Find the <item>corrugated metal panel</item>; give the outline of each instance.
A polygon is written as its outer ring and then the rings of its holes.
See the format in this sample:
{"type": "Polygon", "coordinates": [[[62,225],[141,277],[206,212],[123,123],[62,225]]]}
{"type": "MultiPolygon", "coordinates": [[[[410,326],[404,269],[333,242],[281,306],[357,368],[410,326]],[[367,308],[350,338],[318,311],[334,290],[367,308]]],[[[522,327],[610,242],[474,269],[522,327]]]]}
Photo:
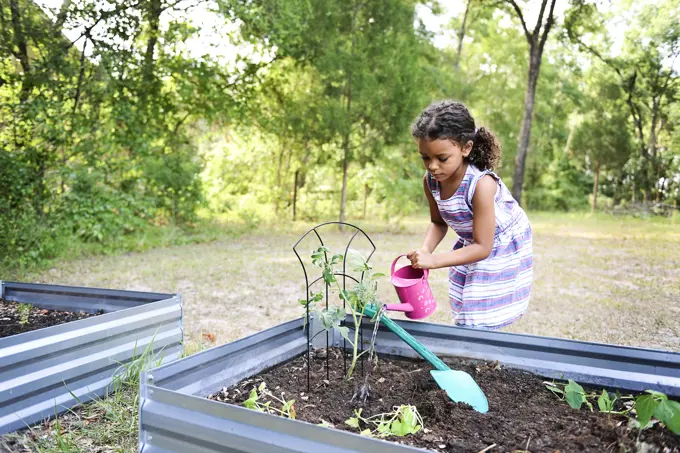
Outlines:
{"type": "MultiPolygon", "coordinates": [[[[671,352],[536,336],[503,332],[488,331],[411,321],[400,321],[399,324],[436,354],[493,361],[497,360],[509,368],[522,369],[550,379],[573,379],[580,383],[635,391],[656,390],[674,396],[680,396],[680,354],[671,352]]],[[[380,325],[376,346],[379,353],[410,357],[418,357],[416,353],[394,334],[380,325]]],[[[372,323],[366,322],[364,329],[370,333],[373,328],[372,323]]],[[[338,344],[342,344],[342,338],[336,333],[333,340],[338,344]]]]}
{"type": "Polygon", "coordinates": [[[204,453],[211,452],[256,453],[335,453],[364,452],[411,453],[423,450],[380,440],[367,438],[348,432],[328,429],[307,423],[261,413],[240,407],[215,402],[199,397],[179,393],[153,386],[148,386],[142,414],[144,444],[140,451],[145,453],[156,452],[204,453]]]}
{"type": "Polygon", "coordinates": [[[171,363],[155,369],[151,375],[154,385],[188,394],[207,395],[225,386],[232,385],[245,378],[298,355],[306,350],[306,334],[303,330],[302,320],[294,320],[217,348],[213,348],[188,357],[180,362],[171,363]]]}
{"type": "MultiPolygon", "coordinates": [[[[263,369],[279,364],[306,350],[306,335],[302,329],[302,321],[294,320],[233,343],[218,347],[149,371],[142,377],[140,399],[140,434],[139,451],[145,453],[216,453],[293,452],[297,453],[336,452],[414,452],[423,450],[363,437],[347,432],[328,429],[205,399],[204,396],[223,386],[228,386],[263,369]]],[[[419,322],[399,322],[404,328],[438,354],[488,360],[498,360],[511,368],[527,369],[544,376],[561,377],[577,377],[579,382],[630,389],[656,388],[672,395],[680,395],[680,354],[507,333],[474,330],[419,322]]],[[[412,357],[414,352],[387,330],[380,329],[376,345],[381,353],[412,357]]],[[[338,334],[333,337],[336,345],[342,344],[338,334]]],[[[367,323],[365,328],[370,332],[371,324],[367,323]]]]}
{"type": "Polygon", "coordinates": [[[135,307],[148,302],[154,302],[171,298],[174,294],[154,293],[106,289],[23,283],[15,282],[2,282],[5,300],[33,304],[48,309],[71,311],[85,311],[92,313],[103,311],[107,313],[121,309],[135,307]]]}
{"type": "Polygon", "coordinates": [[[10,432],[42,420],[90,398],[105,394],[115,372],[125,363],[144,352],[149,345],[154,355],[165,361],[177,359],[182,351],[182,312],[180,295],[154,294],[148,297],[144,293],[95,289],[88,295],[89,289],[47,285],[31,285],[2,282],[5,300],[34,304],[42,308],[57,307],[63,310],[78,308],[88,301],[101,305],[102,298],[115,301],[119,309],[110,313],[0,339],[0,434],[10,432]],[[67,302],[68,294],[77,294],[77,300],[73,305],[67,302]],[[123,305],[134,308],[120,309],[123,305]]]}

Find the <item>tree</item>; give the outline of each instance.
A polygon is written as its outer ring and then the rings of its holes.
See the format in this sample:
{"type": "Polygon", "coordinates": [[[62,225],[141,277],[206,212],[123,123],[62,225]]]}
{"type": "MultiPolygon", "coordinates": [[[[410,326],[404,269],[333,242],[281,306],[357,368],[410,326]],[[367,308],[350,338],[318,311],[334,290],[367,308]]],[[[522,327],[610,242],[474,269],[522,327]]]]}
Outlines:
{"type": "Polygon", "coordinates": [[[545,44],[555,21],[554,12],[556,0],[541,0],[540,11],[536,23],[531,32],[526,24],[522,10],[516,0],[505,0],[512,8],[520,22],[529,46],[529,65],[527,77],[527,85],[524,106],[524,110],[519,137],[513,181],[512,193],[515,199],[521,203],[521,198],[524,179],[526,160],[531,137],[531,131],[535,101],[535,96],[545,44]],[[548,8],[547,17],[545,15],[548,8]]]}
{"type": "Polygon", "coordinates": [[[612,111],[599,109],[590,111],[579,125],[576,130],[571,148],[574,150],[575,154],[582,157],[585,165],[594,174],[591,211],[595,212],[597,208],[597,198],[601,172],[610,169],[614,170],[622,167],[630,157],[632,150],[632,145],[627,130],[628,114],[617,109],[612,111]]]}
{"type": "MultiPolygon", "coordinates": [[[[630,158],[638,162],[630,162],[629,168],[635,173],[631,175],[635,187],[632,192],[634,197],[637,190],[642,189],[644,202],[649,202],[655,189],[659,199],[662,191],[657,182],[664,176],[665,162],[670,156],[661,156],[659,139],[666,129],[671,128],[670,109],[680,98],[680,77],[675,68],[680,56],[680,26],[676,19],[680,11],[680,4],[672,0],[653,6],[644,6],[633,15],[633,28],[628,32],[623,54],[616,57],[609,56],[601,45],[590,43],[580,37],[584,34],[576,27],[569,27],[570,37],[582,49],[603,63],[616,74],[632,123],[633,134],[637,141],[638,155],[630,158]]],[[[591,31],[599,32],[599,37],[605,33],[597,15],[593,14],[585,19],[571,20],[575,24],[591,31]]],[[[606,44],[607,39],[599,39],[606,44]]]]}
{"type": "Polygon", "coordinates": [[[332,138],[328,144],[338,151],[337,161],[342,175],[339,220],[345,221],[350,167],[353,163],[379,159],[383,147],[376,144],[388,144],[403,141],[407,135],[408,125],[421,105],[424,93],[417,86],[423,72],[418,64],[426,46],[414,30],[415,1],[398,0],[376,0],[344,2],[329,0],[279,2],[272,0],[258,0],[246,4],[236,1],[222,1],[222,9],[228,17],[237,18],[243,22],[242,35],[256,42],[265,42],[270,46],[275,45],[278,58],[291,57],[300,64],[313,64],[323,90],[323,126],[332,138]]]}

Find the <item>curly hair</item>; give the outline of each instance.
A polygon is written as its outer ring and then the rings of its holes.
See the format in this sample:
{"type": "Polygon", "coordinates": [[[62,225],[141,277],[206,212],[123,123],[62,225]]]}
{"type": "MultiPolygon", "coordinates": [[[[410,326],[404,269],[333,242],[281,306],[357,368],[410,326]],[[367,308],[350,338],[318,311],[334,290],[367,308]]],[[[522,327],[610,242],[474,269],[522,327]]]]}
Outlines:
{"type": "Polygon", "coordinates": [[[476,128],[474,120],[465,105],[459,102],[450,100],[434,101],[423,110],[413,123],[411,127],[412,136],[419,139],[433,140],[442,139],[451,139],[462,147],[469,141],[473,142],[472,152],[465,159],[480,169],[487,169],[492,170],[500,163],[501,147],[495,135],[488,129],[484,127],[476,128]]]}

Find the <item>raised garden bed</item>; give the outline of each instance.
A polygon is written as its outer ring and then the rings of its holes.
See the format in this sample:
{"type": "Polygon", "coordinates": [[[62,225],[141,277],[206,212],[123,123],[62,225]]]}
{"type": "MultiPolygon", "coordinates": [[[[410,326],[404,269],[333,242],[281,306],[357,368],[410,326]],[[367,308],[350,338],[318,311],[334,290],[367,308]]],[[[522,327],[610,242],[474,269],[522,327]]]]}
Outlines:
{"type": "MultiPolygon", "coordinates": [[[[529,451],[626,451],[620,448],[635,445],[636,434],[627,427],[622,418],[572,409],[549,392],[541,381],[571,379],[593,388],[639,392],[649,389],[680,397],[680,354],[666,352],[490,331],[479,331],[419,322],[399,322],[407,331],[450,364],[471,373],[487,393],[490,405],[489,414],[479,414],[464,406],[451,403],[429,378],[430,366],[420,360],[413,361],[415,353],[392,333],[380,327],[375,347],[382,356],[381,365],[371,374],[375,397],[366,403],[366,410],[384,410],[393,405],[414,404],[420,409],[425,426],[429,431],[398,439],[399,443],[365,437],[343,430],[317,426],[321,418],[339,428],[360,402],[349,402],[355,387],[353,383],[337,379],[343,372],[342,359],[331,357],[333,376],[326,376],[325,339],[316,336],[310,392],[306,387],[306,363],[307,337],[302,320],[295,320],[238,341],[206,351],[147,372],[142,381],[140,400],[140,451],[147,452],[275,452],[398,452],[432,450],[456,452],[476,452],[496,444],[490,451],[524,450],[529,442],[529,451]],[[207,398],[240,404],[248,394],[261,379],[277,394],[285,392],[284,399],[295,399],[298,421],[207,398]],[[405,360],[388,359],[384,356],[409,358],[405,360]]],[[[657,426],[640,435],[640,441],[678,451],[678,439],[667,430],[657,426]]],[[[342,337],[335,330],[330,341],[335,348],[342,344],[342,337]]],[[[311,332],[318,331],[312,319],[311,332]]]]}
{"type": "MultiPolygon", "coordinates": [[[[80,402],[105,395],[111,388],[112,379],[124,364],[148,350],[149,355],[165,361],[177,359],[182,351],[182,314],[180,295],[10,282],[0,282],[0,300],[3,315],[12,325],[15,314],[19,325],[10,327],[23,332],[0,338],[0,434],[15,431],[64,411],[80,402]]],[[[14,333],[9,327],[2,332],[14,333]]]]}
{"type": "Polygon", "coordinates": [[[3,338],[65,323],[94,316],[94,314],[82,311],[78,312],[54,310],[42,309],[29,304],[19,303],[0,300],[0,338],[3,338]]]}

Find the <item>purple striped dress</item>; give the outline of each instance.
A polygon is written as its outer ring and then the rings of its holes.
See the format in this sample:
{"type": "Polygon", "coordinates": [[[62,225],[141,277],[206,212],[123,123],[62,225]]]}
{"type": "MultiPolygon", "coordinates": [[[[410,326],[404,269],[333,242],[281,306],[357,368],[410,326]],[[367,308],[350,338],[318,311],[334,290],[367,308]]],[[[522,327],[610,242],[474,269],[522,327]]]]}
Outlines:
{"type": "Polygon", "coordinates": [[[440,197],[439,183],[427,172],[427,182],[443,219],[459,236],[453,248],[455,250],[473,243],[473,223],[472,200],[477,183],[485,175],[491,175],[498,183],[495,199],[495,216],[496,224],[493,248],[488,258],[475,263],[451,267],[449,273],[449,294],[454,323],[461,326],[496,329],[508,325],[522,316],[528,307],[533,277],[532,230],[527,216],[498,176],[489,170],[481,170],[469,163],[463,180],[453,196],[443,201],[440,197]]]}

